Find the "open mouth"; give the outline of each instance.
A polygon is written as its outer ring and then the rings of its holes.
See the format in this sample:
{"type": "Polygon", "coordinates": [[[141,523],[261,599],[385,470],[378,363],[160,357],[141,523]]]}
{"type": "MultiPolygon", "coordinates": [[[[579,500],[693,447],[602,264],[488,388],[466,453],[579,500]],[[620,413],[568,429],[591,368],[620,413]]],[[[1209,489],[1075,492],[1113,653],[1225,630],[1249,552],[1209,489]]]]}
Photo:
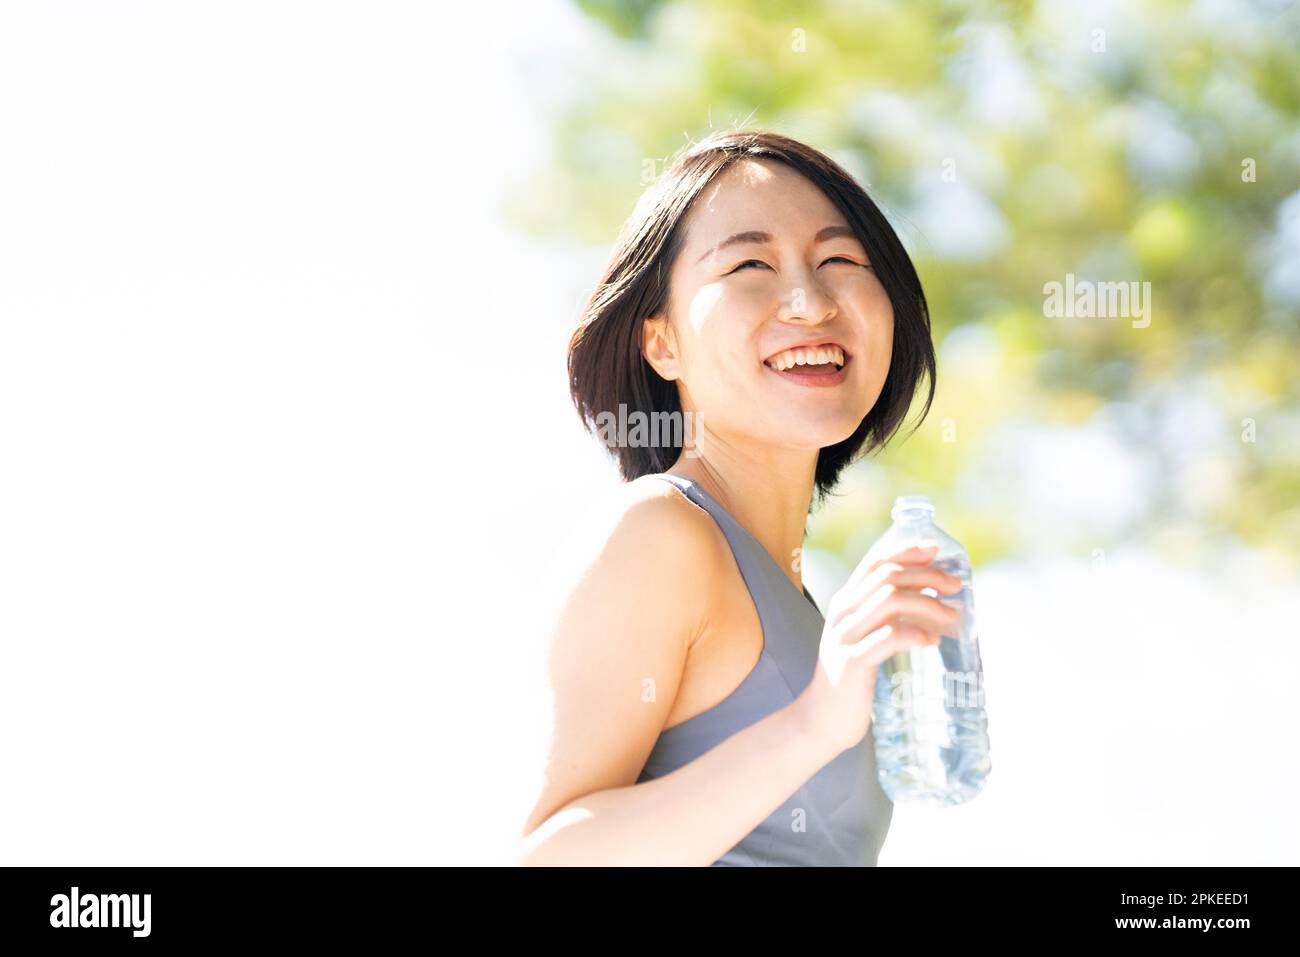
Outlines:
{"type": "Polygon", "coordinates": [[[786,350],[764,360],[764,365],[770,370],[788,380],[811,385],[834,385],[845,378],[844,370],[851,358],[842,348],[836,345],[825,345],[816,347],[802,347],[786,350]]]}

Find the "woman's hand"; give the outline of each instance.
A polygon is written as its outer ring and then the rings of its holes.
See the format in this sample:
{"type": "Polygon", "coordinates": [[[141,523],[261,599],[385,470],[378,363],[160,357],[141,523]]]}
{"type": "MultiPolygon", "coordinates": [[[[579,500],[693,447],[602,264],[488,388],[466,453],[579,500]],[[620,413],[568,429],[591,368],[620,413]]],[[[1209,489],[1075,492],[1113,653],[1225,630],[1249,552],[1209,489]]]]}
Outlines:
{"type": "Polygon", "coordinates": [[[864,560],[830,602],[819,650],[819,660],[810,684],[794,703],[810,732],[840,751],[860,743],[870,726],[878,666],[897,653],[910,648],[936,645],[961,612],[938,599],[921,593],[923,587],[946,595],[960,591],[961,580],[930,565],[938,549],[938,545],[916,546],[879,560],[864,560]]]}

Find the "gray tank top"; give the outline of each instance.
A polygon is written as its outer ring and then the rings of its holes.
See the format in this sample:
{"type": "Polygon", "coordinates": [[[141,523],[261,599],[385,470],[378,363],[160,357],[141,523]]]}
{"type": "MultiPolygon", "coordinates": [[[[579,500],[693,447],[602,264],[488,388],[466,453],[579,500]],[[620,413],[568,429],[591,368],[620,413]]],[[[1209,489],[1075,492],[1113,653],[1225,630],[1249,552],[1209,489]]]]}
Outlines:
{"type": "MultiPolygon", "coordinates": [[[[669,481],[714,518],[728,541],[757,610],[765,641],[757,664],[734,691],[719,704],[661,732],[636,783],[664,776],[697,758],[732,735],[793,702],[811,681],[816,665],[824,619],[805,588],[802,595],[763,545],[694,480],[669,473],[656,473],[652,476],[669,481]]],[[[711,866],[875,866],[892,818],[893,805],[877,780],[873,734],[870,729],[859,744],[842,752],[801,785],[787,800],[711,866]]]]}

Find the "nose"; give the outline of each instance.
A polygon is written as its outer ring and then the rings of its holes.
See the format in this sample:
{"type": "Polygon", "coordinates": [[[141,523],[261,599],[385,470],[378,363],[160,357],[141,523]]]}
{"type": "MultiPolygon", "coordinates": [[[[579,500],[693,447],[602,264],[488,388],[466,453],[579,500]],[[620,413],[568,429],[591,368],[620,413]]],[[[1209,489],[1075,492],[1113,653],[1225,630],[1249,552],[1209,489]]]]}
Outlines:
{"type": "Polygon", "coordinates": [[[782,320],[817,325],[836,315],[837,305],[834,299],[818,281],[814,276],[799,280],[800,283],[789,288],[782,297],[779,315],[782,320]]]}

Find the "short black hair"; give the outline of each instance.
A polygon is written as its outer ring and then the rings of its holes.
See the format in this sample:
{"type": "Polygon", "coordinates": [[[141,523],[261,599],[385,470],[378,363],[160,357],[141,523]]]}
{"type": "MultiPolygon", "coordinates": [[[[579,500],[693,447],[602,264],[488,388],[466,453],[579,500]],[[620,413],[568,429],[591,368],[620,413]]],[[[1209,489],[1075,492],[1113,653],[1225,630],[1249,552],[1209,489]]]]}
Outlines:
{"type": "MultiPolygon", "coordinates": [[[[587,429],[595,434],[595,417],[606,412],[616,416],[620,405],[647,417],[682,411],[676,384],[660,377],[640,351],[643,320],[661,312],[668,302],[670,271],[685,242],[683,222],[694,200],[714,178],[743,157],[781,161],[816,185],[843,215],[868,254],[894,312],[894,328],[891,363],[878,400],[850,437],[820,451],[816,468],[814,505],[834,489],[843,469],[854,460],[883,447],[901,426],[924,376],[929,387],[917,425],[928,415],[935,391],[935,358],[927,304],[916,270],[892,227],[867,193],[840,165],[819,151],[789,137],[766,131],[719,132],[684,148],[645,193],[621,229],[599,284],[588,300],[568,346],[567,362],[571,397],[587,429]]],[[[611,448],[625,482],[671,468],[680,452],[682,442],[611,448]]]]}

